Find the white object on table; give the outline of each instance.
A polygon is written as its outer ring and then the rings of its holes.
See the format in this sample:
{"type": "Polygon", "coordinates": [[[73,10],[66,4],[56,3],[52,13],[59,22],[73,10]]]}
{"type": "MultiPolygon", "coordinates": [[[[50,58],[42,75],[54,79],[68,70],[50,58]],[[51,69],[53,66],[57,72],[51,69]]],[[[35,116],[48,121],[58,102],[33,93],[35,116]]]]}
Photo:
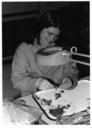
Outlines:
{"type": "MultiPolygon", "coordinates": [[[[27,105],[39,108],[39,107],[35,100],[33,99],[32,95],[30,95],[23,97],[19,98],[19,100],[23,100],[27,102],[26,103],[27,105]]],[[[47,117],[43,112],[42,119],[42,120],[48,124],[56,124],[56,121],[51,120],[47,118],[47,117]]]]}

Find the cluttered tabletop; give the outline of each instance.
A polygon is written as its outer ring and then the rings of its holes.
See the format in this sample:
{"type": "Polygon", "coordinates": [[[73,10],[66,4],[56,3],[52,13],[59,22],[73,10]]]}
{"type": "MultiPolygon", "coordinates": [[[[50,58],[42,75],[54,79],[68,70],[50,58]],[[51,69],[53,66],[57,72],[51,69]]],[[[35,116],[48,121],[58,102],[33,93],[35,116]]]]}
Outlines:
{"type": "Polygon", "coordinates": [[[45,125],[54,124],[59,124],[64,125],[66,124],[73,125],[77,124],[76,125],[82,124],[90,125],[90,82],[89,77],[85,77],[84,79],[78,81],[78,86],[74,89],[71,91],[57,89],[52,89],[48,91],[39,91],[32,95],[30,95],[17,99],[18,102],[22,103],[22,105],[23,105],[30,108],[31,107],[36,108],[39,116],[39,112],[40,114],[40,119],[32,123],[35,124],[47,124],[45,125]]]}

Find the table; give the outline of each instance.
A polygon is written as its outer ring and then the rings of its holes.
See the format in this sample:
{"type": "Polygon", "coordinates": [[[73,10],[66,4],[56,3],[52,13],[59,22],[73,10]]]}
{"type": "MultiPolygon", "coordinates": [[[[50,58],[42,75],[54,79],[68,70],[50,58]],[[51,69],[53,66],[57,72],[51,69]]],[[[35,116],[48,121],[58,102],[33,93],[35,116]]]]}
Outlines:
{"type": "MultiPolygon", "coordinates": [[[[32,95],[30,95],[23,97],[19,98],[19,100],[23,100],[27,102],[26,103],[27,105],[39,108],[39,107],[36,102],[33,98],[32,95]]],[[[42,119],[41,117],[42,122],[40,123],[47,124],[56,124],[56,121],[51,120],[47,118],[45,114],[43,112],[42,119]]]]}
{"type": "MultiPolygon", "coordinates": [[[[39,108],[38,104],[36,102],[32,96],[33,95],[29,95],[24,97],[18,98],[24,100],[25,101],[27,105],[39,108]]],[[[44,113],[43,114],[41,120],[43,121],[39,123],[44,124],[56,124],[56,121],[50,120],[49,117],[48,119],[44,113]]],[[[89,80],[89,77],[84,78],[88,80],[89,80]]]]}

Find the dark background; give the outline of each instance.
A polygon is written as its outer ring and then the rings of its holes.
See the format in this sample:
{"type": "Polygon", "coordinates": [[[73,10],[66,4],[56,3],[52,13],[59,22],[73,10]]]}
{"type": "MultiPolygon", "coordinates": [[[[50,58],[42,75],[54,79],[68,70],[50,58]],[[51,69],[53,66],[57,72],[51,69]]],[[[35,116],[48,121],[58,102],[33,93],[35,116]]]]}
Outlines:
{"type": "Polygon", "coordinates": [[[30,36],[32,31],[36,25],[37,16],[41,13],[50,8],[56,10],[58,10],[58,14],[60,15],[63,28],[60,36],[60,40],[58,41],[58,45],[59,45],[70,48],[72,46],[76,45],[78,48],[79,52],[89,54],[89,2],[48,2],[26,2],[27,5],[30,5],[28,6],[23,6],[23,3],[26,4],[23,2],[14,2],[16,3],[12,2],[3,2],[2,5],[3,5],[2,12],[2,33],[3,39],[2,37],[3,49],[3,57],[11,56],[13,55],[16,48],[22,41],[30,41],[30,36]],[[8,7],[8,12],[6,12],[5,7],[8,7]],[[30,11],[26,9],[29,7],[29,9],[33,7],[30,11]],[[17,8],[14,9],[13,11],[13,6],[17,8]],[[20,5],[20,8],[17,7],[18,6],[16,5],[20,5]],[[21,9],[23,7],[25,7],[25,9],[21,9]],[[11,9],[10,11],[10,7],[12,7],[11,9]],[[19,12],[18,9],[20,9],[19,12]],[[45,6],[42,5],[44,4],[45,6]],[[43,9],[44,6],[44,11],[43,9]],[[31,16],[34,15],[33,17],[31,16]],[[15,4],[16,6],[14,6],[15,4]],[[51,8],[49,7],[53,7],[51,8]],[[26,16],[27,14],[27,18],[26,16]],[[23,17],[24,15],[24,19],[23,17]],[[5,6],[6,5],[8,6],[5,6]],[[34,5],[36,6],[33,6],[34,5]],[[46,8],[48,9],[45,9],[46,8]]]}

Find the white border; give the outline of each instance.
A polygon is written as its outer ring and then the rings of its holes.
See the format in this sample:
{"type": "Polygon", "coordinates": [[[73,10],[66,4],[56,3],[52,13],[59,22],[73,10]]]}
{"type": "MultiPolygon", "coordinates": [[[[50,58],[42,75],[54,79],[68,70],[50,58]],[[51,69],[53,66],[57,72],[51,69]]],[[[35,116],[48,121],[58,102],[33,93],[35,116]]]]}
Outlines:
{"type": "MultiPolygon", "coordinates": [[[[9,125],[6,126],[2,125],[1,121],[2,122],[1,112],[2,114],[2,106],[1,108],[2,102],[2,86],[0,86],[1,87],[0,90],[0,99],[1,97],[0,102],[1,102],[0,105],[0,123],[2,126],[0,127],[5,128],[3,127],[8,128],[8,127],[11,128],[15,128],[13,127],[17,128],[15,127],[19,128],[17,127],[22,128],[20,127],[24,128],[22,127],[26,128],[31,127],[32,128],[39,127],[37,128],[42,127],[42,128],[45,127],[43,128],[47,127],[45,128],[49,127],[62,128],[70,128],[68,127],[73,128],[91,128],[92,126],[92,125],[88,126],[83,125],[82,127],[82,125],[80,126],[76,125],[78,126],[66,125],[68,126],[62,125],[63,126],[59,125],[55,125],[57,126],[53,125],[45,126],[46,125],[42,126],[37,125],[39,126],[34,125],[36,126],[29,125],[31,126],[27,126],[17,125],[19,126],[13,125],[11,125],[7,126],[9,125]]],[[[0,22],[1,20],[0,25],[1,28],[0,29],[1,38],[0,39],[1,39],[0,48],[0,80],[1,84],[0,85],[2,85],[2,28],[1,30],[2,26],[2,7],[0,3],[0,8],[1,6],[0,11],[0,15],[1,19],[0,22]]],[[[92,13],[91,15],[92,9],[92,4],[91,0],[87,0],[86,1],[90,2],[90,46],[91,60],[90,62],[92,66],[92,46],[91,42],[92,44],[91,40],[92,42],[91,37],[92,36],[91,33],[92,27],[91,23],[92,23],[91,17],[92,13]]],[[[37,0],[32,0],[34,1],[29,0],[25,1],[27,0],[14,0],[16,1],[10,0],[4,0],[0,1],[1,2],[42,2],[40,1],[45,2],[44,0],[39,0],[41,1],[37,0]]],[[[59,2],[57,1],[61,1],[61,0],[55,1],[57,0],[51,0],[50,1],[54,2],[53,1],[59,2]]],[[[69,0],[62,0],[64,3],[65,1],[70,2],[69,0]]],[[[80,1],[80,0],[74,1],[71,0],[71,2],[75,2],[80,1]]],[[[90,79],[91,77],[91,83],[92,81],[92,73],[91,75],[90,79]]],[[[84,1],[86,0],[82,0],[81,1],[83,2],[84,1]]],[[[91,87],[91,92],[92,90],[92,85],[91,87]]],[[[49,1],[49,0],[47,0],[46,1],[50,2],[49,1]]],[[[92,69],[89,70],[92,71],[92,69]]],[[[92,98],[90,99],[92,100],[92,98]]],[[[90,102],[92,103],[92,101],[90,102]]],[[[90,105],[92,106],[92,104],[90,105]]],[[[92,114],[92,111],[91,112],[92,114]]],[[[92,120],[92,117],[91,118],[92,120]]]]}

